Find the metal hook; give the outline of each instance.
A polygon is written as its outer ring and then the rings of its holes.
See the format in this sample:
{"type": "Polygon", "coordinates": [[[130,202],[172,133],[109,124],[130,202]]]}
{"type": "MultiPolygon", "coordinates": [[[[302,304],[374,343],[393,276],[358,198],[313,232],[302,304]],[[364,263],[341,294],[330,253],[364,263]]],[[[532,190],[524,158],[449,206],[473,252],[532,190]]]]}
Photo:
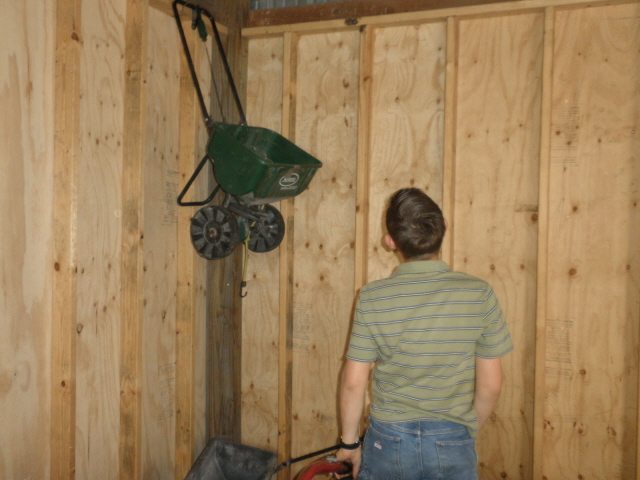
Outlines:
{"type": "Polygon", "coordinates": [[[246,288],[246,281],[242,281],[241,283],[240,290],[240,297],[242,298],[246,297],[248,293],[245,292],[243,295],[243,289],[246,288]]]}

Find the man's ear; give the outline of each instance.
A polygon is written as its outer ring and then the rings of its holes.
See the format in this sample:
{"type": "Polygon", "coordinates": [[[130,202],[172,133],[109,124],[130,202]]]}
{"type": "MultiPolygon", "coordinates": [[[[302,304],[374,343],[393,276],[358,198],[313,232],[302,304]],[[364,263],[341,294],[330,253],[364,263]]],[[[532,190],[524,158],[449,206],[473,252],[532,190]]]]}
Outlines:
{"type": "Polygon", "coordinates": [[[449,229],[448,228],[448,222],[446,218],[444,218],[445,230],[449,229]]]}
{"type": "Polygon", "coordinates": [[[394,241],[390,235],[388,233],[385,237],[385,244],[393,251],[394,251],[398,248],[397,247],[394,241]]]}

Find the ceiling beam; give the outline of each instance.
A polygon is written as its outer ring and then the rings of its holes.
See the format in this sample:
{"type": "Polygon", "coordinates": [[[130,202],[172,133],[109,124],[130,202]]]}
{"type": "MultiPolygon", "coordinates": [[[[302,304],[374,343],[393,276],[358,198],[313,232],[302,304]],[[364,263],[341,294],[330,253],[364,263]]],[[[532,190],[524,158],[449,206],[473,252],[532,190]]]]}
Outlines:
{"type": "Polygon", "coordinates": [[[438,9],[507,2],[511,0],[374,0],[347,0],[345,1],[334,1],[320,4],[257,10],[251,10],[249,20],[249,27],[255,27],[294,24],[314,21],[344,19],[356,19],[362,17],[438,9]]]}

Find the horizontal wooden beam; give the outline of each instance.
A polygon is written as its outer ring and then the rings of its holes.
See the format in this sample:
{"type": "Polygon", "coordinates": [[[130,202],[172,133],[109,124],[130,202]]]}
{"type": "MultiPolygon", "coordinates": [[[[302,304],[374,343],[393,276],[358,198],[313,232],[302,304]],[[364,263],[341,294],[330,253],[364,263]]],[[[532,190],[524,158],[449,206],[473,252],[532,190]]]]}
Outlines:
{"type": "Polygon", "coordinates": [[[513,0],[378,0],[374,1],[368,0],[351,0],[347,1],[334,1],[326,3],[282,8],[255,10],[250,12],[249,27],[259,27],[292,24],[314,21],[349,19],[355,19],[364,17],[438,9],[476,5],[502,3],[513,0]]]}
{"type": "Polygon", "coordinates": [[[577,8],[592,7],[616,4],[640,3],[640,0],[514,0],[502,2],[495,1],[490,3],[482,2],[471,2],[473,5],[440,8],[418,11],[343,19],[312,21],[280,25],[270,25],[243,29],[243,37],[260,37],[276,35],[280,35],[286,32],[303,33],[313,33],[325,31],[334,31],[359,28],[365,25],[380,26],[398,25],[423,23],[427,21],[443,20],[449,17],[470,17],[502,14],[506,15],[538,10],[543,11],[546,7],[567,8],[577,8]]]}

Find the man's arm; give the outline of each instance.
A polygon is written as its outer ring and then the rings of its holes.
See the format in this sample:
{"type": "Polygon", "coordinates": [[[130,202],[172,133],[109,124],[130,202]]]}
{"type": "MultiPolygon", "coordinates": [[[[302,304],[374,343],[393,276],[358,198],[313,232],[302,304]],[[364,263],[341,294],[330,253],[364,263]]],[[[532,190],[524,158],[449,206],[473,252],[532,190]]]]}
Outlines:
{"type": "Polygon", "coordinates": [[[482,427],[497,404],[501,391],[503,379],[503,374],[500,356],[497,358],[488,359],[476,356],[475,362],[476,368],[476,372],[474,406],[477,414],[478,424],[478,430],[482,427]]]}
{"type": "MultiPolygon", "coordinates": [[[[341,428],[342,441],[346,444],[356,443],[359,439],[359,429],[364,409],[365,399],[369,378],[371,363],[354,361],[347,358],[342,379],[340,398],[341,428]]],[[[350,462],[353,466],[353,477],[356,478],[360,467],[361,459],[361,447],[354,450],[339,449],[336,455],[338,460],[350,462]]]]}

